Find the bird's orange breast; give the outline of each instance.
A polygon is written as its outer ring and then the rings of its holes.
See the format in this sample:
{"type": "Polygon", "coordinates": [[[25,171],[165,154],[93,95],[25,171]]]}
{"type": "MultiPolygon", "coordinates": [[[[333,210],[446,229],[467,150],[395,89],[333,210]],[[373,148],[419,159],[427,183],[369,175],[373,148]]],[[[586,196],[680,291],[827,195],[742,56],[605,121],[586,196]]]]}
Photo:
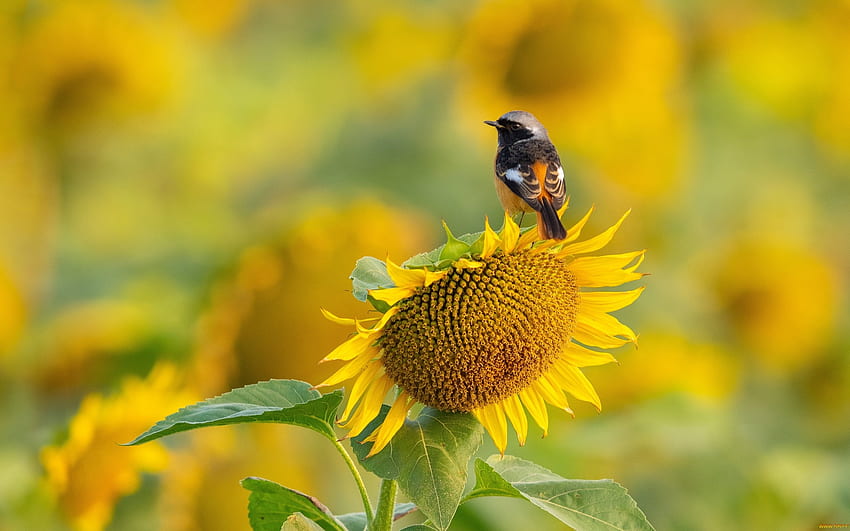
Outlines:
{"type": "Polygon", "coordinates": [[[494,176],[495,181],[495,185],[499,199],[503,207],[508,213],[512,215],[519,212],[532,212],[533,208],[520,196],[516,194],[503,182],[499,178],[494,176]]]}

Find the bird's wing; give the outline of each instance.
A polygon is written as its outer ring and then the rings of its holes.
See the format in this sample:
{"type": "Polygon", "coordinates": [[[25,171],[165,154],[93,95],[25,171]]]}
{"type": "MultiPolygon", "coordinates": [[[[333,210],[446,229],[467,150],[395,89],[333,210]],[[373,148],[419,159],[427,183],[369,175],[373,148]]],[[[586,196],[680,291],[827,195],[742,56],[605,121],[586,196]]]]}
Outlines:
{"type": "Polygon", "coordinates": [[[563,168],[558,162],[552,161],[545,165],[545,168],[541,168],[537,173],[545,173],[544,182],[544,189],[551,198],[553,207],[557,210],[563,205],[566,195],[565,181],[563,168]]]}
{"type": "Polygon", "coordinates": [[[511,191],[525,200],[530,206],[536,210],[540,208],[539,198],[541,194],[541,184],[531,166],[525,164],[521,164],[511,168],[496,168],[496,175],[511,191]]]}

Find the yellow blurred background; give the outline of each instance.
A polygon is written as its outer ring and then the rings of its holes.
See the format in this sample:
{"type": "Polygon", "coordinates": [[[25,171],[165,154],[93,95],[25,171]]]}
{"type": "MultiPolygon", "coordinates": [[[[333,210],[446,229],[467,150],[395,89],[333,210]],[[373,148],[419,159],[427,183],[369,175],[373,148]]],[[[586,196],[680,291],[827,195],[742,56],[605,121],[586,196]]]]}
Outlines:
{"type": "MultiPolygon", "coordinates": [[[[634,213],[613,244],[621,250],[647,248],[645,295],[619,316],[640,333],[640,348],[617,351],[619,365],[587,369],[603,400],[603,413],[577,402],[575,421],[556,414],[548,437],[507,451],[576,479],[610,477],[624,484],[658,529],[813,529],[822,524],[850,524],[850,105],[850,4],[846,1],[575,0],[483,1],[245,0],[8,0],[0,6],[0,435],[0,529],[248,530],[243,476],[260,475],[317,496],[338,513],[358,511],[358,496],[344,466],[316,434],[284,426],[210,428],[137,448],[117,447],[180,406],[259,380],[288,377],[318,383],[332,368],[316,364],[347,332],[322,318],[321,306],[341,315],[364,315],[366,309],[351,297],[348,274],[363,254],[399,261],[439,244],[441,218],[458,234],[480,230],[484,216],[501,217],[491,178],[496,136],[481,122],[517,108],[531,111],[546,124],[567,169],[572,221],[595,203],[594,229],[602,229],[630,207],[634,213]]],[[[556,521],[517,500],[484,500],[462,505],[452,530],[560,528],[556,521]]],[[[487,441],[479,455],[495,451],[487,441]]]]}

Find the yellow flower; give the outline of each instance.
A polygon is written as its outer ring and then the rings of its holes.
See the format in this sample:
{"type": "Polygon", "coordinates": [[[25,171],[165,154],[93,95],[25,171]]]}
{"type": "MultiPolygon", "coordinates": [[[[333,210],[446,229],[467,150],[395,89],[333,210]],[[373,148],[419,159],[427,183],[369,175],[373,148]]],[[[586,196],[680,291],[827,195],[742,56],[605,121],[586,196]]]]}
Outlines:
{"type": "Polygon", "coordinates": [[[758,102],[783,119],[796,121],[811,127],[825,144],[846,154],[850,152],[850,54],[850,39],[847,28],[850,6],[845,2],[815,2],[788,9],[767,4],[752,3],[745,5],[735,3],[720,9],[706,22],[709,47],[742,94],[758,102]]]}
{"type": "Polygon", "coordinates": [[[171,3],[178,15],[189,27],[202,36],[210,38],[219,38],[231,31],[249,15],[254,0],[221,0],[214,2],[207,2],[203,0],[172,0],[171,3]]]}
{"type": "Polygon", "coordinates": [[[93,394],[86,397],[70,425],[68,437],[65,442],[44,448],[41,456],[46,472],[46,482],[74,529],[87,530],[103,529],[111,519],[114,506],[119,498],[135,491],[139,487],[140,473],[161,470],[167,465],[167,452],[159,443],[129,448],[118,445],[130,440],[153,423],[195,398],[181,389],[176,369],[172,365],[163,364],[154,368],[146,380],[132,379],[126,381],[117,395],[110,397],[93,394]]]}
{"type": "Polygon", "coordinates": [[[26,27],[15,57],[11,84],[33,122],[49,127],[74,126],[102,115],[119,117],[152,111],[160,107],[173,94],[180,68],[177,63],[176,40],[169,35],[165,21],[155,19],[138,6],[130,3],[93,0],[85,2],[54,2],[38,11],[26,27]]]}
{"type": "Polygon", "coordinates": [[[339,329],[316,314],[292,308],[290,300],[314,298],[331,301],[344,311],[356,311],[358,304],[346,291],[350,264],[363,253],[411,253],[427,240],[422,224],[414,213],[390,208],[375,200],[359,200],[347,205],[328,205],[310,208],[279,236],[246,249],[233,268],[233,274],[222,278],[211,290],[209,307],[201,317],[196,355],[191,371],[205,394],[217,394],[227,390],[233,381],[248,383],[270,378],[293,378],[316,381],[322,375],[314,363],[304,361],[311,359],[317,349],[330,349],[344,337],[339,329]],[[287,355],[281,356],[278,338],[288,336],[287,355]],[[339,284],[326,279],[340,279],[339,284]]]}
{"type": "Polygon", "coordinates": [[[828,354],[828,345],[833,335],[839,304],[840,283],[834,266],[810,249],[793,243],[746,239],[735,243],[725,252],[720,255],[713,282],[720,304],[740,342],[766,367],[783,372],[792,372],[814,364],[828,354]],[[789,279],[802,279],[802,282],[789,282],[789,279]]]}
{"type": "Polygon", "coordinates": [[[401,8],[392,3],[378,10],[370,3],[354,10],[354,17],[364,19],[352,25],[355,29],[348,39],[351,53],[363,87],[367,90],[369,95],[381,99],[397,95],[409,98],[411,86],[437,72],[446,70],[455,39],[451,17],[444,11],[433,10],[421,5],[414,9],[409,5],[401,8]]]}
{"type": "Polygon", "coordinates": [[[525,443],[528,429],[526,410],[545,433],[548,429],[547,402],[572,414],[564,392],[601,408],[600,398],[580,368],[616,361],[606,350],[637,341],[634,332],[608,313],[630,305],[641,293],[643,288],[626,291],[588,291],[584,288],[613,287],[642,277],[635,270],[642,261],[644,251],[602,256],[585,256],[606,246],[626,216],[600,235],[578,242],[591,211],[569,230],[566,241],[536,241],[536,227],[522,232],[508,215],[499,235],[485,222],[485,231],[471,245],[451,237],[438,256],[421,255],[404,267],[387,260],[385,269],[393,285],[370,290],[368,295],[377,308],[386,310],[380,318],[369,320],[344,319],[325,312],[332,321],[355,327],[356,333],[323,359],[346,361],[342,367],[319,386],[335,385],[354,379],[342,417],[344,427],[359,435],[379,412],[385,396],[395,384],[400,389],[383,423],[364,440],[374,442],[370,456],[383,449],[400,427],[414,403],[418,402],[443,411],[471,411],[485,427],[501,452],[507,446],[507,419],[514,426],[520,445],[525,443]]]}
{"type": "Polygon", "coordinates": [[[599,391],[606,396],[608,408],[621,408],[650,398],[668,393],[686,394],[707,402],[723,402],[735,391],[739,380],[740,360],[734,354],[725,350],[718,344],[699,342],[675,334],[654,332],[641,334],[641,352],[651,352],[651,355],[632,355],[619,370],[607,371],[596,380],[599,391]],[[623,370],[627,365],[629,370],[623,370]]]}
{"type": "Polygon", "coordinates": [[[0,361],[11,351],[23,331],[27,318],[27,309],[21,292],[7,273],[0,261],[0,361]]]}
{"type": "Polygon", "coordinates": [[[481,117],[493,117],[511,109],[527,109],[542,119],[561,152],[579,155],[587,165],[635,195],[650,199],[668,196],[675,187],[685,152],[687,119],[675,97],[681,74],[682,58],[673,23],[661,9],[646,1],[592,0],[533,0],[522,2],[503,0],[483,3],[470,23],[461,54],[464,67],[460,85],[459,107],[469,123],[480,123],[481,117]],[[614,147],[628,145],[629,149],[614,147]]]}

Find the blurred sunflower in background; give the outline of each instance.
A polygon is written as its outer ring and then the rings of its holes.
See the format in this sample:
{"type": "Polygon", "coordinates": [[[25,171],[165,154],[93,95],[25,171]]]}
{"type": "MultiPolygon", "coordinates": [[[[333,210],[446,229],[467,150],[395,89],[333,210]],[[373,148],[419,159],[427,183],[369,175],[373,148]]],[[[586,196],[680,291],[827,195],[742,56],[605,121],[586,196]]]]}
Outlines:
{"type": "Polygon", "coordinates": [[[584,288],[615,287],[643,276],[635,271],[643,259],[643,251],[604,256],[582,256],[607,246],[626,216],[600,235],[577,242],[591,211],[567,232],[565,241],[546,240],[535,244],[537,227],[522,232],[508,215],[498,236],[490,227],[467,243],[451,238],[444,248],[408,261],[406,267],[386,262],[386,272],[394,285],[368,290],[369,298],[386,307],[381,317],[373,320],[342,319],[327,313],[331,320],[356,327],[356,334],[325,357],[323,361],[341,360],[347,363],[319,386],[329,386],[354,379],[342,417],[344,427],[354,435],[362,434],[378,414],[386,394],[397,384],[399,391],[385,419],[364,440],[374,443],[369,455],[381,452],[401,426],[414,404],[419,403],[444,411],[471,411],[489,432],[500,453],[507,447],[507,419],[512,423],[522,446],[528,433],[527,410],[545,433],[549,429],[547,403],[572,414],[564,391],[601,409],[600,398],[580,368],[616,361],[606,350],[638,340],[633,331],[609,314],[634,302],[644,288],[627,291],[588,291],[584,288]]]}
{"type": "Polygon", "coordinates": [[[824,141],[825,146],[847,156],[850,152],[850,113],[848,83],[850,76],[850,39],[846,30],[850,17],[850,7],[841,2],[814,2],[799,6],[778,7],[763,3],[755,3],[744,6],[737,3],[720,4],[704,22],[710,45],[715,51],[717,61],[742,94],[752,99],[782,119],[805,125],[824,141]]]}
{"type": "Polygon", "coordinates": [[[838,311],[839,283],[836,273],[825,258],[805,246],[787,242],[742,239],[729,245],[725,252],[719,254],[712,278],[720,307],[738,341],[767,369],[790,374],[804,367],[810,367],[818,363],[828,352],[838,311]],[[787,282],[788,278],[805,279],[803,283],[787,282]]]}
{"type": "Polygon", "coordinates": [[[86,530],[103,529],[111,520],[115,504],[119,498],[139,489],[142,472],[162,471],[168,464],[168,452],[161,444],[129,449],[119,445],[167,414],[199,398],[187,391],[176,367],[168,364],[160,364],[145,379],[133,378],[126,379],[117,394],[107,398],[99,394],[91,394],[84,399],[78,412],[70,422],[67,439],[42,449],[42,459],[46,472],[45,482],[47,489],[75,529],[86,530]]]}
{"type": "MultiPolygon", "coordinates": [[[[368,339],[379,343],[344,364],[355,396],[346,406],[347,426],[353,433],[406,376],[380,359],[383,338],[424,323],[413,310],[440,288],[466,292],[484,267],[534,252],[568,269],[601,256],[557,257],[555,248],[501,235],[488,257],[465,255],[429,268],[414,259],[390,271],[399,278],[372,292],[378,319],[326,321],[311,301],[319,300],[340,316],[362,311],[345,280],[358,256],[408,256],[432,244],[429,215],[472,226],[498,204],[490,186],[492,141],[481,121],[521,107],[542,116],[570,171],[573,198],[604,195],[611,208],[640,205],[639,223],[624,224],[618,236],[647,242],[660,283],[617,316],[641,331],[641,350],[618,355],[619,367],[580,367],[589,360],[612,361],[606,348],[571,348],[534,378],[530,386],[473,407],[501,448],[511,423],[522,440],[534,422],[549,430],[549,443],[515,449],[526,458],[546,456],[583,476],[622,478],[659,528],[720,529],[741,526],[790,530],[849,520],[846,419],[850,410],[848,196],[850,140],[850,5],[845,1],[794,2],[555,0],[458,2],[296,2],[169,0],[14,0],[0,4],[0,400],[0,524],[17,528],[148,528],[153,518],[165,529],[247,529],[239,476],[262,473],[349,506],[330,461],[295,429],[211,430],[177,439],[168,447],[117,448],[141,427],[187,402],[272,376],[318,382],[332,371],[314,363],[316,352],[351,353],[368,339]],[[602,396],[610,413],[573,422],[547,412],[547,404],[569,408],[564,391],[593,405],[602,396]]],[[[385,441],[411,402],[427,403],[416,381],[408,381],[388,423],[368,435],[385,441]]],[[[500,503],[455,524],[459,531],[506,525],[513,509],[500,503]]],[[[576,344],[580,317],[593,303],[567,295],[570,344],[576,344]]],[[[638,254],[617,275],[635,276],[638,254]]],[[[609,256],[629,256],[612,241],[609,256]]],[[[590,218],[584,232],[605,229],[590,218]]]]}
{"type": "Polygon", "coordinates": [[[688,116],[680,100],[682,59],[672,20],[651,2],[533,0],[521,3],[506,1],[481,3],[470,22],[460,54],[466,69],[460,81],[459,106],[461,114],[476,122],[477,116],[498,116],[508,109],[527,109],[545,118],[551,136],[562,149],[592,169],[594,173],[636,198],[646,200],[670,198],[681,176],[688,138],[688,116]]]}
{"type": "Polygon", "coordinates": [[[95,0],[84,2],[50,2],[40,7],[26,23],[12,63],[12,88],[16,99],[29,122],[38,126],[49,135],[73,130],[103,117],[124,117],[147,113],[160,108],[174,96],[180,73],[176,42],[165,21],[155,18],[142,7],[133,3],[95,0]]]}
{"type": "Polygon", "coordinates": [[[259,243],[245,250],[232,271],[213,287],[208,308],[201,318],[193,370],[211,396],[241,385],[271,378],[294,378],[313,382],[322,374],[312,361],[316,349],[329,349],[341,336],[336,328],[321,317],[320,313],[305,310],[293,311],[290,301],[321,298],[338,307],[354,311],[358,304],[350,298],[348,281],[328,282],[329,278],[347,279],[352,263],[364,252],[409,254],[422,247],[428,239],[417,214],[384,205],[374,200],[360,200],[338,208],[318,207],[306,210],[303,218],[264,243],[259,243]],[[281,337],[288,338],[285,349],[275,339],[281,337]]]}

